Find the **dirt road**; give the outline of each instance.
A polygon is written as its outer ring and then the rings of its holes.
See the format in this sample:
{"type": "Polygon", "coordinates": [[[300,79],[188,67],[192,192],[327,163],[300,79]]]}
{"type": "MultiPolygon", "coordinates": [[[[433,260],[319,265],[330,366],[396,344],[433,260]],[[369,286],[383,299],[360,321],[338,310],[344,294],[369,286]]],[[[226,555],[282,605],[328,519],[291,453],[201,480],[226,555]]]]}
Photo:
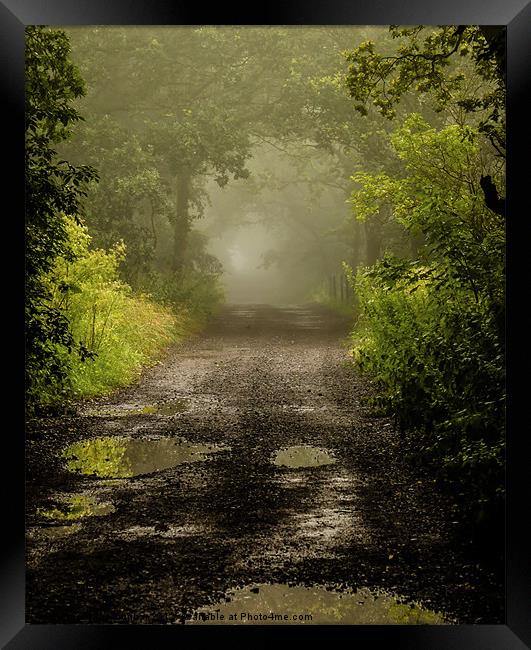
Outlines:
{"type": "MultiPolygon", "coordinates": [[[[242,593],[250,609],[252,594],[269,593],[265,585],[312,587],[313,594],[361,589],[403,597],[458,623],[503,622],[503,590],[455,538],[451,513],[427,476],[412,475],[401,456],[398,436],[389,419],[374,416],[365,401],[371,391],[366,380],[352,369],[344,341],[350,324],[319,305],[278,308],[262,305],[227,306],[200,336],[171,350],[160,364],[146,371],[137,385],[84,406],[76,416],[29,423],[27,462],[27,619],[28,623],[176,623],[192,619],[196,611],[242,593]],[[84,442],[62,456],[63,449],[79,440],[84,442]]],[[[314,606],[300,601],[301,612],[314,606]]]]}

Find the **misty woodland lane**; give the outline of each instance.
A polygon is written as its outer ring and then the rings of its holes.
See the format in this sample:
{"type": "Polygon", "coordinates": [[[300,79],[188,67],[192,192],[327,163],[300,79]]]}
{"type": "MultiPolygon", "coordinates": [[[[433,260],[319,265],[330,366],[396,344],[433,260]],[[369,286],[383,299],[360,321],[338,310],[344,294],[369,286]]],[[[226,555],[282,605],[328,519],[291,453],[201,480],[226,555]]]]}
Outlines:
{"type": "Polygon", "coordinates": [[[202,335],[171,350],[162,363],[146,371],[138,384],[85,406],[78,416],[30,424],[28,435],[28,472],[27,621],[31,623],[179,623],[196,609],[223,599],[227,589],[260,583],[327,585],[339,588],[380,587],[465,623],[500,620],[502,591],[465,556],[453,539],[451,516],[428,477],[411,476],[398,450],[398,436],[388,418],[374,417],[364,399],[371,393],[367,381],[353,370],[344,341],[350,324],[321,306],[278,308],[262,305],[226,306],[202,335]],[[157,440],[184,439],[191,443],[222,446],[203,461],[182,463],[157,472],[109,480],[67,472],[59,451],[72,442],[103,436],[157,440]],[[113,506],[102,515],[82,518],[70,535],[47,536],[40,511],[64,493],[88,495],[113,506]],[[320,466],[291,468],[271,462],[280,448],[307,444],[327,451],[336,462],[320,466]]]}

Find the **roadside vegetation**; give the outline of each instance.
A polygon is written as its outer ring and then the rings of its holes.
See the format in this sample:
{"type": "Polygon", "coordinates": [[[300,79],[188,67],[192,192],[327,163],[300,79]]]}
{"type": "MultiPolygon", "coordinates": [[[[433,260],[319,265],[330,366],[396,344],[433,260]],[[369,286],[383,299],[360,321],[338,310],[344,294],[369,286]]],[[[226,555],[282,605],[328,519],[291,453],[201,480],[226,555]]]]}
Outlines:
{"type": "MultiPolygon", "coordinates": [[[[180,314],[153,301],[148,295],[133,291],[119,276],[119,264],[127,255],[122,242],[109,251],[90,248],[91,239],[86,227],[77,223],[73,219],[65,217],[68,249],[62,256],[58,257],[48,277],[52,308],[59,310],[68,320],[74,340],[79,341],[91,357],[85,360],[63,348],[59,351],[61,362],[67,370],[68,384],[65,390],[68,397],[91,397],[128,384],[137,378],[142,367],[151,363],[165,346],[180,339],[190,332],[190,317],[184,309],[180,314]]],[[[60,404],[63,395],[49,383],[40,389],[41,401],[44,405],[60,404]]]]}
{"type": "Polygon", "coordinates": [[[149,196],[153,208],[157,199],[157,174],[134,158],[124,142],[108,141],[113,153],[113,188],[104,186],[112,176],[105,173],[105,159],[100,151],[94,162],[101,166],[74,163],[59,152],[84,120],[74,103],[86,94],[86,84],[72,58],[70,41],[65,31],[29,26],[26,32],[26,401],[28,415],[59,412],[77,399],[106,393],[135,381],[143,367],[155,361],[168,344],[182,340],[199,329],[224,297],[218,277],[221,269],[203,252],[204,240],[191,234],[186,258],[177,272],[149,266],[137,251],[145,234],[131,227],[134,237],[122,237],[120,231],[94,241],[99,231],[91,224],[94,216],[103,220],[110,215],[122,217],[134,198],[140,201],[149,196]],[[120,177],[117,157],[128,167],[128,176],[120,177]],[[100,182],[107,196],[102,201],[100,182]]]}
{"type": "Polygon", "coordinates": [[[352,96],[365,100],[370,97],[379,110],[394,121],[400,97],[412,89],[432,95],[435,107],[446,117],[442,124],[432,124],[418,112],[409,113],[388,136],[388,151],[393,164],[375,172],[358,172],[351,177],[355,184],[351,199],[354,215],[360,222],[384,215],[402,228],[414,245],[407,255],[397,255],[391,245],[375,263],[352,274],[359,314],[353,334],[353,353],[356,363],[373,377],[379,390],[375,403],[396,418],[414,462],[428,464],[435,476],[440,476],[457,496],[457,504],[478,541],[482,531],[492,528],[501,553],[503,532],[505,421],[505,248],[503,100],[504,96],[504,72],[497,41],[477,28],[441,28],[428,34],[418,29],[390,30],[402,43],[396,55],[385,58],[377,54],[373,43],[366,43],[348,56],[352,62],[347,81],[352,96]],[[473,65],[467,69],[451,59],[470,55],[473,65]],[[473,99],[469,96],[470,78],[475,78],[473,99]]]}

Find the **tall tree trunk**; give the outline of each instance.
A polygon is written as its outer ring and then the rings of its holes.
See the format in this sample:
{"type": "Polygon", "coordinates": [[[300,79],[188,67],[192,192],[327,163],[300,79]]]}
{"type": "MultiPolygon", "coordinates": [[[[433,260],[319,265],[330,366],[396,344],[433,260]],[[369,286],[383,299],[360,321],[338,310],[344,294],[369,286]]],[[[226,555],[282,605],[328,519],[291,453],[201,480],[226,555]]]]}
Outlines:
{"type": "Polygon", "coordinates": [[[173,270],[181,274],[184,269],[184,258],[188,240],[188,236],[190,229],[190,221],[188,212],[190,195],[190,177],[186,172],[182,172],[177,176],[176,187],[177,192],[176,207],[176,213],[174,229],[174,243],[173,270]]]}

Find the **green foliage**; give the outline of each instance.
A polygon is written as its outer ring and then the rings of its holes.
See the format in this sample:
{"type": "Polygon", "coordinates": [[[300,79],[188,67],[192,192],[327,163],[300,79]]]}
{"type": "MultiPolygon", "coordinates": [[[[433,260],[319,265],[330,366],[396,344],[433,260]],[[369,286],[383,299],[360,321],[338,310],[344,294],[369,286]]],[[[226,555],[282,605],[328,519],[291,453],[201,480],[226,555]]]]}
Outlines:
{"type": "MultiPolygon", "coordinates": [[[[95,170],[85,166],[76,167],[63,160],[58,160],[54,145],[69,137],[72,125],[82,118],[72,106],[72,101],[84,94],[84,85],[77,69],[71,62],[68,39],[62,31],[31,26],[26,28],[25,173],[26,296],[25,309],[26,346],[26,394],[27,408],[31,412],[39,400],[39,395],[43,386],[52,386],[55,392],[63,390],[66,373],[64,362],[58,350],[63,347],[72,352],[76,345],[65,314],[51,303],[45,276],[51,270],[57,257],[66,253],[67,235],[60,212],[79,214],[81,199],[86,195],[86,183],[96,177],[95,170]]],[[[85,356],[85,348],[76,346],[81,358],[85,356]]]]}
{"type": "Polygon", "coordinates": [[[86,204],[88,214],[86,220],[96,245],[105,248],[111,247],[116,241],[123,240],[127,246],[128,255],[121,265],[121,272],[128,283],[136,285],[140,277],[150,269],[159,243],[165,233],[160,229],[173,214],[175,207],[168,193],[168,185],[162,177],[153,158],[153,148],[142,144],[137,135],[131,133],[108,115],[99,118],[92,116],[90,122],[79,126],[74,142],[67,147],[70,158],[87,160],[97,165],[100,177],[99,183],[91,185],[86,204]]]}
{"type": "Polygon", "coordinates": [[[126,243],[129,253],[122,270],[127,281],[137,288],[153,272],[167,274],[170,282],[173,271],[185,272],[189,233],[194,220],[202,215],[206,197],[202,186],[209,175],[222,187],[231,178],[246,178],[245,162],[250,153],[250,142],[239,111],[247,111],[248,103],[241,98],[248,92],[241,75],[247,76],[246,45],[233,37],[239,30],[198,27],[165,29],[147,27],[70,29],[75,54],[83,68],[90,89],[84,107],[91,126],[79,130],[78,137],[69,148],[69,154],[96,162],[101,170],[102,185],[89,195],[89,226],[95,230],[100,245],[107,246],[119,236],[126,243]],[[171,252],[163,242],[172,240],[171,252]]]}
{"type": "Polygon", "coordinates": [[[477,131],[455,125],[439,130],[432,128],[416,115],[412,115],[392,136],[392,144],[403,165],[403,176],[358,174],[353,177],[359,187],[352,195],[353,209],[359,219],[368,219],[385,204],[390,206],[395,219],[411,234],[422,233],[425,242],[416,260],[385,256],[374,267],[359,271],[354,280],[360,315],[355,334],[354,357],[359,365],[373,375],[380,389],[379,404],[395,415],[399,423],[415,440],[416,455],[439,462],[446,475],[458,480],[473,504],[474,516],[481,517],[487,508],[496,509],[503,491],[504,405],[504,224],[501,217],[487,208],[482,199],[479,181],[487,163],[481,156],[477,131]]]}
{"type": "Polygon", "coordinates": [[[505,147],[505,125],[504,116],[505,94],[505,63],[504,32],[496,28],[473,26],[442,26],[434,28],[421,26],[406,28],[395,26],[389,27],[390,35],[400,42],[393,52],[378,53],[374,41],[366,40],[353,50],[345,53],[346,59],[350,64],[346,79],[346,83],[350,96],[357,102],[356,109],[366,116],[369,100],[385,116],[390,119],[396,117],[396,107],[405,94],[413,90],[432,95],[439,111],[458,107],[469,113],[479,115],[479,130],[486,135],[499,154],[504,155],[505,147]],[[468,87],[470,77],[476,74],[481,82],[468,87]]]}
{"type": "MultiPolygon", "coordinates": [[[[125,255],[125,248],[122,242],[109,251],[89,248],[91,239],[86,227],[76,223],[73,219],[64,218],[64,226],[69,238],[69,253],[58,258],[47,278],[52,307],[65,314],[70,324],[74,339],[90,351],[92,359],[83,362],[65,346],[58,347],[57,352],[68,371],[69,397],[90,396],[106,392],[129,383],[137,377],[142,367],[152,360],[162,348],[187,330],[186,317],[173,315],[169,310],[156,304],[146,295],[134,294],[129,286],[119,279],[118,267],[125,255]]],[[[41,390],[41,401],[48,404],[60,401],[63,396],[43,386],[41,390]]]]}
{"type": "Polygon", "coordinates": [[[165,274],[151,273],[145,281],[146,288],[157,301],[173,310],[179,310],[180,314],[185,315],[189,320],[188,327],[195,329],[203,325],[209,317],[218,309],[224,298],[223,290],[219,278],[219,273],[209,273],[201,269],[189,268],[182,273],[176,274],[172,277],[165,274]]]}
{"type": "Polygon", "coordinates": [[[503,178],[495,162],[484,160],[478,142],[478,133],[471,128],[454,125],[438,130],[430,127],[420,116],[412,114],[392,136],[392,145],[404,165],[403,177],[357,173],[352,178],[360,186],[351,195],[354,213],[360,221],[367,219],[385,204],[390,205],[395,219],[412,235],[421,234],[426,244],[421,255],[431,263],[432,280],[439,288],[450,283],[455,283],[472,291],[476,302],[487,302],[491,311],[495,313],[501,339],[503,335],[504,283],[504,218],[485,207],[480,185],[481,176],[489,171],[502,184],[503,178]]]}
{"type": "Polygon", "coordinates": [[[390,275],[385,260],[372,269],[358,272],[355,285],[360,307],[360,315],[354,335],[353,355],[358,365],[374,377],[379,387],[377,403],[395,416],[402,429],[409,432],[418,456],[438,461],[446,475],[462,482],[477,505],[487,498],[491,500],[498,497],[503,485],[504,415],[504,355],[497,331],[497,324],[488,304],[476,302],[471,291],[450,282],[439,289],[433,279],[432,269],[413,266],[410,274],[397,274],[400,264],[394,266],[390,275]]]}
{"type": "Polygon", "coordinates": [[[354,312],[354,305],[350,302],[344,302],[338,299],[334,299],[330,294],[329,287],[324,285],[310,293],[308,300],[311,302],[316,302],[325,305],[332,310],[346,317],[352,317],[354,312]]]}

